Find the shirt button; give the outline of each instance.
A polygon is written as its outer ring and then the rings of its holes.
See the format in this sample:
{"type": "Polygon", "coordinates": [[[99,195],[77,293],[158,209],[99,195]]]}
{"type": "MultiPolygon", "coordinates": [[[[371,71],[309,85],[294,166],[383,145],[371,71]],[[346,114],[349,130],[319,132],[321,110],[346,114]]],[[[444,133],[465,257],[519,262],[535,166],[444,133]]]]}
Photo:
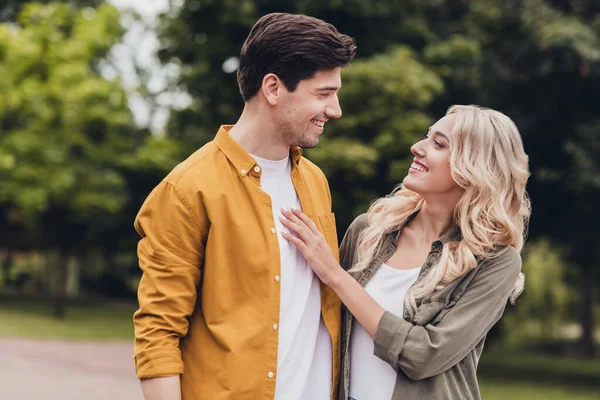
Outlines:
{"type": "Polygon", "coordinates": [[[273,324],[273,330],[276,330],[278,326],[277,324],[273,324]]]}
{"type": "Polygon", "coordinates": [[[245,175],[247,171],[244,169],[243,169],[240,171],[242,175],[245,175]]]}
{"type": "Polygon", "coordinates": [[[271,230],[271,233],[275,234],[276,233],[276,229],[273,227],[269,230],[271,230]]]}
{"type": "Polygon", "coordinates": [[[274,377],[274,373],[272,372],[268,372],[267,376],[269,377],[267,378],[272,378],[274,377]]]}
{"type": "Polygon", "coordinates": [[[275,281],[280,281],[280,276],[278,275],[275,276],[275,281]]]}
{"type": "Polygon", "coordinates": [[[254,169],[254,171],[258,173],[259,171],[260,173],[260,167],[258,166],[257,165],[254,169]]]}

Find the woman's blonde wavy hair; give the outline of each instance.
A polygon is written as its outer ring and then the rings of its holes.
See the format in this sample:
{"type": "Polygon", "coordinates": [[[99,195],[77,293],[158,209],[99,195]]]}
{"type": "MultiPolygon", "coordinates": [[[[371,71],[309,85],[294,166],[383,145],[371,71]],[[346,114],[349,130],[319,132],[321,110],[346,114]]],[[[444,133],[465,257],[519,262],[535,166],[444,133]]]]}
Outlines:
{"type": "MultiPolygon", "coordinates": [[[[443,288],[476,267],[478,258],[491,258],[500,254],[503,247],[511,246],[520,251],[524,243],[530,212],[530,202],[526,192],[526,184],[529,177],[528,158],[524,150],[520,134],[516,126],[509,117],[497,111],[476,106],[455,105],[449,108],[446,115],[455,114],[455,121],[450,138],[450,162],[452,178],[465,190],[454,211],[454,222],[461,228],[462,240],[444,244],[441,257],[438,262],[422,280],[408,291],[405,298],[405,307],[410,311],[415,311],[418,301],[443,288]]],[[[382,244],[385,235],[397,229],[408,217],[422,208],[424,200],[419,194],[399,186],[390,197],[380,198],[371,205],[368,212],[368,225],[360,235],[355,263],[350,272],[358,272],[367,268],[382,244]]],[[[510,296],[512,304],[523,290],[525,276],[521,273],[510,296]]]]}

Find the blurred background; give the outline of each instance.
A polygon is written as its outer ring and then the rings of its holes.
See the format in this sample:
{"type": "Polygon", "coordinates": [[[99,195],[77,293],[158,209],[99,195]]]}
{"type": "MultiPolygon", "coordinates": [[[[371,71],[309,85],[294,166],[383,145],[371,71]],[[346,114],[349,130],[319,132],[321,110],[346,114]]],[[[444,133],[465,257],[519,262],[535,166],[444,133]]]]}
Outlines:
{"type": "Polygon", "coordinates": [[[358,57],[344,72],[340,100],[345,116],[330,123],[318,147],[304,153],[324,170],[330,182],[340,238],[354,217],[366,210],[372,200],[388,193],[403,179],[412,158],[408,149],[451,104],[476,104],[501,110],[516,122],[524,139],[532,174],[528,188],[533,206],[528,242],[523,252],[526,290],[490,334],[479,370],[484,399],[600,399],[599,317],[600,235],[600,1],[587,0],[284,0],[113,0],[49,1],[1,0],[0,5],[0,383],[1,399],[141,398],[131,359],[132,314],[136,308],[135,293],[140,276],[136,255],[137,236],[132,225],[137,211],[152,188],[177,164],[213,137],[219,125],[236,121],[243,107],[235,76],[241,44],[258,17],[274,11],[308,14],[325,20],[357,39],[358,57]]]}

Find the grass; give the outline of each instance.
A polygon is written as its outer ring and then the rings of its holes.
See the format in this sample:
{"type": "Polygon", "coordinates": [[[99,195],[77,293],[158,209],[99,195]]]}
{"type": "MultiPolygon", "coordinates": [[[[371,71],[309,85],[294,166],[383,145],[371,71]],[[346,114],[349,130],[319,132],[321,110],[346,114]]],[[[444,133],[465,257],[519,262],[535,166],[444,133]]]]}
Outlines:
{"type": "Polygon", "coordinates": [[[132,316],[137,307],[135,303],[127,304],[74,305],[67,307],[65,320],[57,320],[52,315],[51,304],[37,300],[7,300],[3,299],[0,303],[0,337],[24,337],[42,339],[82,340],[133,340],[133,329],[132,316]]]}
{"type": "Polygon", "coordinates": [[[488,378],[509,378],[513,380],[525,379],[529,382],[537,382],[542,384],[553,383],[560,383],[569,385],[596,386],[600,391],[600,359],[586,359],[548,354],[538,354],[527,351],[518,352],[513,350],[502,352],[496,351],[483,354],[479,371],[481,376],[488,378]]]}
{"type": "Polygon", "coordinates": [[[480,383],[480,387],[482,398],[486,400],[589,400],[598,400],[600,396],[598,388],[583,388],[575,386],[569,386],[549,384],[524,383],[509,381],[491,381],[482,379],[480,383]]]}
{"type": "Polygon", "coordinates": [[[526,350],[498,351],[484,351],[479,368],[480,386],[482,397],[486,400],[587,400],[600,400],[600,359],[580,359],[572,357],[532,353],[526,350]]]}

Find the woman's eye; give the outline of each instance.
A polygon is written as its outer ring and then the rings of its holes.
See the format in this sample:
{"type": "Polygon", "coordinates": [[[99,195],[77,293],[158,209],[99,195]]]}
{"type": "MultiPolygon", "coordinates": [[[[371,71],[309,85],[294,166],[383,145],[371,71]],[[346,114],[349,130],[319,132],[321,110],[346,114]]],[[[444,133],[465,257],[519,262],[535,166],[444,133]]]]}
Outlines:
{"type": "Polygon", "coordinates": [[[440,148],[444,148],[443,144],[439,143],[441,142],[435,141],[434,140],[434,145],[440,148]]]}

